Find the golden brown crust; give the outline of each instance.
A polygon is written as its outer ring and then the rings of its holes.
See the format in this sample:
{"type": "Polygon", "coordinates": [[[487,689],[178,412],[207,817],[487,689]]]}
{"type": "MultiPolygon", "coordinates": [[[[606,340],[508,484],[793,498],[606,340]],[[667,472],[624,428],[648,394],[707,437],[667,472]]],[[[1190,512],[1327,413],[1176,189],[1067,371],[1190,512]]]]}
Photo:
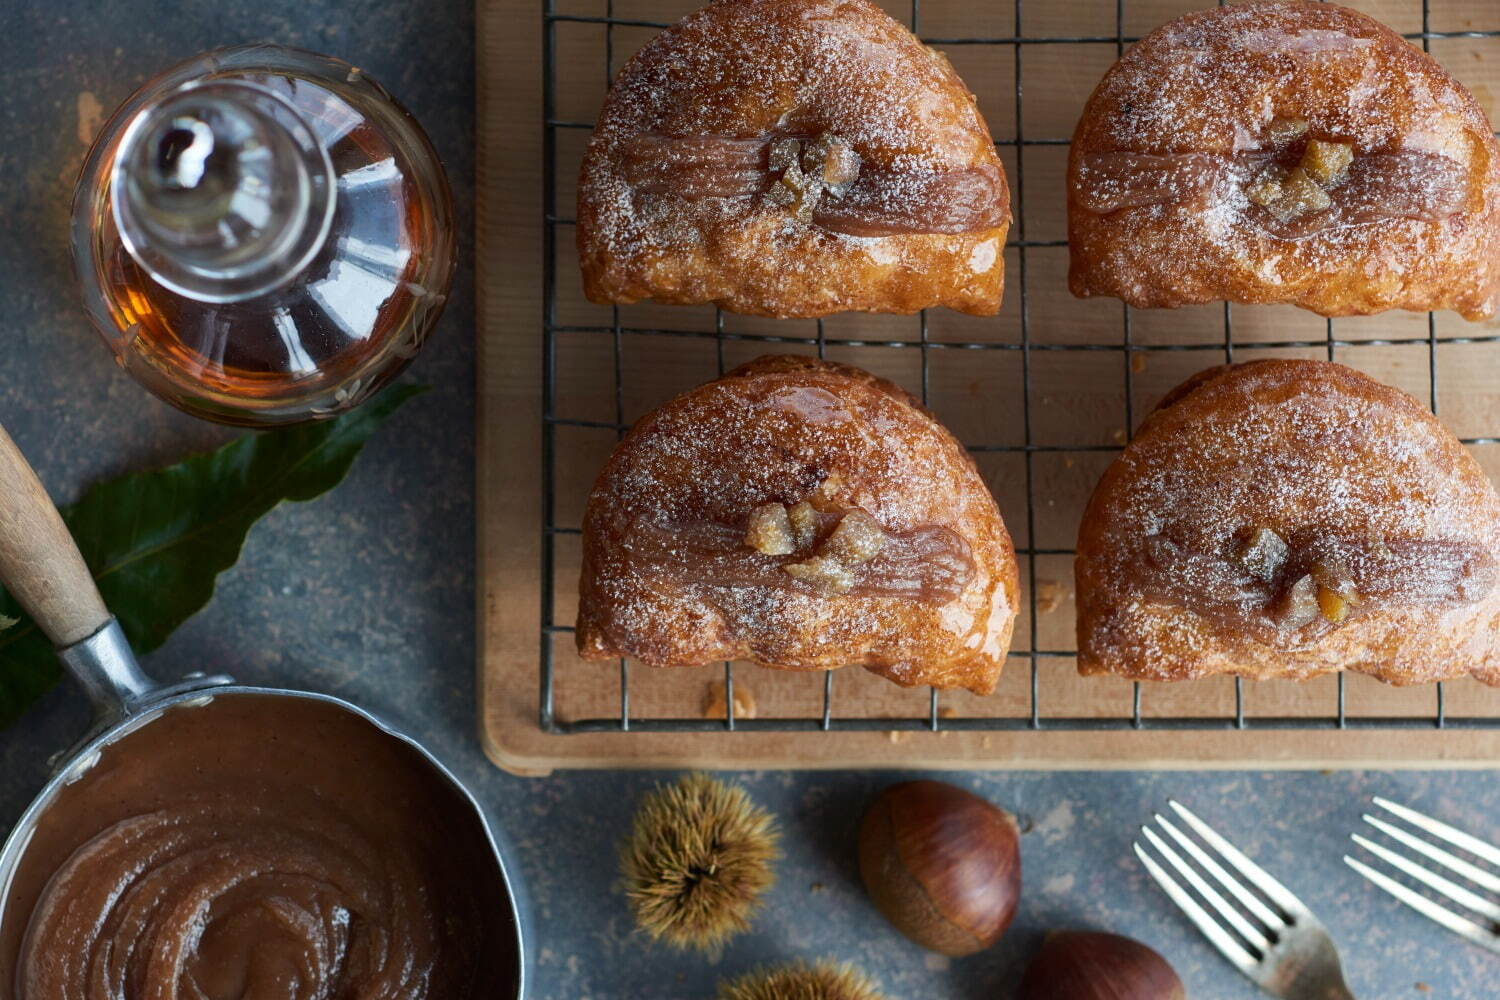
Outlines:
{"type": "Polygon", "coordinates": [[[1152,32],[1123,56],[1097,86],[1075,131],[1069,166],[1070,287],[1080,297],[1109,294],[1138,307],[1170,307],[1221,300],[1251,303],[1290,303],[1330,316],[1367,314],[1389,309],[1452,309],[1473,320],[1493,316],[1500,307],[1500,153],[1491,126],[1473,97],[1431,58],[1365,14],[1327,3],[1261,0],[1188,14],[1152,32]],[[1334,206],[1320,231],[1297,234],[1277,227],[1246,193],[1275,140],[1275,121],[1302,120],[1309,138],[1354,143],[1354,167],[1375,192],[1388,182],[1386,207],[1413,200],[1443,217],[1395,216],[1334,225],[1341,195],[1331,188],[1334,206]],[[1084,168],[1116,153],[1203,156],[1200,168],[1224,171],[1190,195],[1180,175],[1176,200],[1104,212],[1098,184],[1084,168]],[[1419,164],[1405,180],[1396,175],[1419,164]]]}
{"type": "Polygon", "coordinates": [[[1224,672],[1252,678],[1304,678],[1341,669],[1367,674],[1398,685],[1469,675],[1500,685],[1500,588],[1495,585],[1500,552],[1500,501],[1487,477],[1461,444],[1416,399],[1343,366],[1324,362],[1276,360],[1221,367],[1194,378],[1145,421],[1136,437],[1100,480],[1082,521],[1076,563],[1080,673],[1180,681],[1224,672]],[[1310,572],[1319,580],[1319,559],[1350,570],[1361,603],[1339,624],[1317,615],[1290,629],[1277,624],[1278,601],[1294,577],[1310,572]],[[1275,583],[1257,576],[1244,554],[1246,537],[1262,529],[1288,542],[1287,569],[1275,583]]]}
{"type": "MultiPolygon", "coordinates": [[[[713,303],[731,311],[780,317],[810,317],[845,311],[909,313],[937,305],[986,316],[999,310],[1009,198],[1002,167],[974,99],[942,54],[930,49],[868,0],[716,0],[658,35],[625,64],[606,101],[584,160],[579,189],[577,239],[586,295],[597,303],[628,303],[647,298],[675,304],[713,303]],[[939,179],[968,171],[985,179],[981,189],[989,223],[973,231],[851,236],[804,219],[761,193],[688,199],[675,190],[650,192],[627,177],[629,145],[641,136],[718,137],[749,141],[778,136],[812,137],[831,132],[852,146],[869,176],[939,179]]],[[[882,187],[899,215],[904,181],[882,187]]]]}
{"type": "Polygon", "coordinates": [[[801,358],[772,357],[758,360],[668,402],[636,423],[599,475],[585,514],[577,644],[587,660],[628,656],[656,666],[693,666],[746,659],[785,670],[825,670],[856,663],[903,685],[930,685],[990,693],[1004,664],[1018,604],[1018,572],[1013,547],[994,501],[965,449],[902,389],[858,369],[801,358]],[[805,499],[826,512],[864,510],[893,538],[940,534],[966,555],[969,571],[954,599],[942,602],[870,592],[861,578],[849,593],[827,593],[779,570],[799,556],[757,554],[743,544],[750,513],[765,504],[794,505],[805,499]]]}

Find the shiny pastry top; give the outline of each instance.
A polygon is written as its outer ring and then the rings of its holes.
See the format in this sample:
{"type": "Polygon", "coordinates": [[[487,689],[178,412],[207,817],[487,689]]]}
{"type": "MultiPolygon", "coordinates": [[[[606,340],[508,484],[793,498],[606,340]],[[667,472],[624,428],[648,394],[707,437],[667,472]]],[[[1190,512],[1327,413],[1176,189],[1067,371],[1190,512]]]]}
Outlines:
{"type": "Polygon", "coordinates": [[[1009,207],[1004,173],[973,99],[946,61],[868,0],[717,0],[658,35],[625,64],[606,101],[583,163],[579,192],[578,243],[587,295],[597,302],[629,302],[648,297],[675,303],[714,302],[733,311],[779,316],[815,316],[842,310],[910,312],[936,304],[984,314],[998,310],[1009,207]]]}
{"type": "Polygon", "coordinates": [[[1500,684],[1500,503],[1489,480],[1462,445],[1416,399],[1343,366],[1324,362],[1276,360],[1213,368],[1171,393],[1100,481],[1081,525],[1077,559],[1079,663],[1083,673],[1111,672],[1135,678],[1173,680],[1219,673],[1299,677],[1342,668],[1400,684],[1470,674],[1500,684]]]}
{"type": "Polygon", "coordinates": [[[828,669],[856,663],[898,682],[991,691],[1003,665],[1016,612],[1018,577],[1013,548],[993,500],[964,448],[903,390],[857,369],[796,357],[763,358],[670,401],[638,422],[602,471],[586,509],[577,643],[584,658],[632,657],[656,666],[692,666],[742,658],[785,669],[828,669]]]}
{"type": "Polygon", "coordinates": [[[1261,0],[1188,14],[1152,32],[1120,59],[1094,91],[1076,130],[1070,155],[1069,210],[1073,293],[1114,296],[1138,306],[1170,306],[1218,300],[1293,303],[1332,317],[1390,309],[1453,309],[1472,319],[1492,316],[1500,306],[1500,155],[1491,126],[1472,96],[1430,57],[1365,14],[1327,3],[1261,0]]]}

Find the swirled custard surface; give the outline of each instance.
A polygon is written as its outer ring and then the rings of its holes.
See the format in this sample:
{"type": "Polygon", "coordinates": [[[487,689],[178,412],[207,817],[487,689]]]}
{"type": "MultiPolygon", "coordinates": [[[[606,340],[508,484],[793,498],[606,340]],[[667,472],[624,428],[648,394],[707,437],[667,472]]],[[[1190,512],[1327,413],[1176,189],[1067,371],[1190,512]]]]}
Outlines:
{"type": "Polygon", "coordinates": [[[28,1000],[441,1000],[512,995],[516,961],[508,943],[510,916],[493,858],[474,812],[414,750],[350,712],[313,699],[225,693],[204,706],[176,708],[104,749],[93,768],[57,793],[20,863],[0,932],[0,992],[28,1000]]]}

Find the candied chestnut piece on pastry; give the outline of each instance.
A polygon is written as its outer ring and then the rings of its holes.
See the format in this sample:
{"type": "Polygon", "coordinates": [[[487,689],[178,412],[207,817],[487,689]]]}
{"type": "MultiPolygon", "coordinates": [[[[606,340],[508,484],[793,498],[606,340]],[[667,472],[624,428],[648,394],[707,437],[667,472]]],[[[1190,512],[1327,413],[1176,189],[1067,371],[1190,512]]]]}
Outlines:
{"type": "Polygon", "coordinates": [[[985,695],[993,689],[1007,653],[1017,608],[1018,574],[1013,546],[993,499],[964,447],[904,390],[858,369],[799,357],[766,357],[677,397],[640,420],[619,445],[598,478],[585,513],[577,645],[584,659],[631,657],[655,666],[693,666],[744,659],[785,670],[825,670],[855,663],[900,684],[966,688],[985,695]]]}
{"type": "Polygon", "coordinates": [[[841,311],[909,313],[937,305],[986,316],[998,312],[1003,284],[1003,245],[1010,218],[1005,175],[975,101],[947,61],[868,0],[717,0],[659,34],[623,66],[605,103],[583,162],[578,199],[577,241],[586,295],[596,303],[628,303],[647,298],[674,304],[713,303],[731,311],[779,317],[815,317],[841,311]]]}
{"type": "Polygon", "coordinates": [[[1099,482],[1081,524],[1077,560],[1079,672],[1153,680],[1179,680],[1224,673],[1254,678],[1303,677],[1349,669],[1402,685],[1469,675],[1500,685],[1500,500],[1486,475],[1457,439],[1417,399],[1339,364],[1276,359],[1209,369],[1170,393],[1099,482]]]}
{"type": "Polygon", "coordinates": [[[1394,310],[1452,309],[1475,321],[1500,310],[1500,145],[1476,100],[1429,56],[1365,14],[1327,3],[1261,0],[1187,14],[1150,34],[1124,54],[1095,89],[1074,134],[1069,166],[1070,286],[1077,296],[1110,295],[1139,307],[1170,307],[1221,300],[1248,303],[1291,303],[1330,317],[1394,310]]]}

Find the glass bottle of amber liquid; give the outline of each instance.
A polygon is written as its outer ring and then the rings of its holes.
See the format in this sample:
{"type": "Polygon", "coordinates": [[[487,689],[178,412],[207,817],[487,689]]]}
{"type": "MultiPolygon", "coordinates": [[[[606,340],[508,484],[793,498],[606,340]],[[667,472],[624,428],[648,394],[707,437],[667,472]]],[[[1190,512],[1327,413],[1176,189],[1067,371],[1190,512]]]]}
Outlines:
{"type": "Polygon", "coordinates": [[[398,373],[421,347],[442,309],[454,269],[453,215],[448,184],[433,148],[414,119],[359,69],[337,60],[270,44],[208,52],[163,73],[138,90],[109,120],[87,158],[73,206],[72,242],[75,264],[92,319],[126,371],[160,397],[191,413],[224,423],[261,426],[328,417],[356,405],[398,373]]]}

